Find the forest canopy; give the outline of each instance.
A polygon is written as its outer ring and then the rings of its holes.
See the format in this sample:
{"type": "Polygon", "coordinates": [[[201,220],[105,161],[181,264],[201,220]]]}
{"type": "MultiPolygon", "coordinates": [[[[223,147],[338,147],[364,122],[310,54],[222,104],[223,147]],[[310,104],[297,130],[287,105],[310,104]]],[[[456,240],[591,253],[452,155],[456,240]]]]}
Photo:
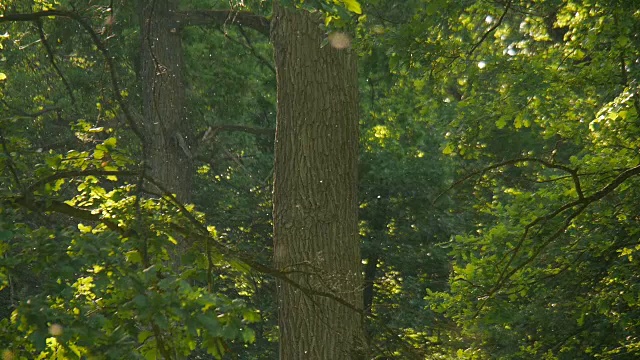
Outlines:
{"type": "Polygon", "coordinates": [[[640,355],[640,139],[640,6],[635,0],[409,0],[220,1],[216,0],[6,0],[0,4],[0,359],[373,359],[637,359],[640,355]]]}

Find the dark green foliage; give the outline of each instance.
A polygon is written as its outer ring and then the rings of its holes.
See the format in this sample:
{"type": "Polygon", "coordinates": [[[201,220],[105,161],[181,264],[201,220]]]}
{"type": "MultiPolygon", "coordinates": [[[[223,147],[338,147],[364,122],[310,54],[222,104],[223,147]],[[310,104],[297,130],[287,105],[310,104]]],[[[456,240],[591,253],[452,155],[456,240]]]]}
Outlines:
{"type": "MultiPolygon", "coordinates": [[[[415,1],[363,2],[360,16],[350,1],[293,3],[323,9],[330,31],[353,31],[353,45],[360,58],[361,127],[360,212],[367,331],[373,358],[514,359],[635,359],[640,351],[639,219],[640,103],[638,98],[640,13],[636,1],[415,1]]],[[[140,54],[137,9],[131,2],[9,1],[0,3],[0,14],[27,13],[53,8],[78,13],[107,47],[111,61],[107,61],[84,26],[68,17],[43,17],[38,21],[0,22],[0,351],[8,349],[15,358],[166,358],[276,359],[277,339],[274,278],[249,269],[248,262],[269,264],[272,254],[271,190],[275,89],[271,46],[261,33],[229,24],[183,28],[188,121],[194,131],[188,139],[197,167],[191,206],[178,203],[170,194],[151,190],[143,169],[144,152],[123,110],[140,113],[140,54]],[[117,77],[119,101],[110,76],[112,67],[117,77]]],[[[181,8],[210,10],[228,7],[228,2],[198,0],[181,2],[181,8]]],[[[235,8],[269,16],[270,4],[258,1],[232,4],[235,8]]]]}

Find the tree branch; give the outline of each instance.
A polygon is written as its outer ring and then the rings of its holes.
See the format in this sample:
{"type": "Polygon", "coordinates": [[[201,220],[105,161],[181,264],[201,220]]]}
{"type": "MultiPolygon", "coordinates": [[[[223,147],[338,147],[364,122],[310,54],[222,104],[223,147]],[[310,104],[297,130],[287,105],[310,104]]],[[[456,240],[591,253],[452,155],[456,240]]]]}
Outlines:
{"type": "Polygon", "coordinates": [[[3,198],[2,201],[3,206],[11,206],[12,204],[16,204],[34,212],[54,212],[68,216],[73,218],[101,223],[111,230],[119,233],[124,234],[125,229],[121,228],[115,223],[105,218],[98,214],[94,214],[91,210],[85,210],[71,206],[61,201],[48,198],[44,199],[37,199],[25,196],[17,196],[19,197],[3,198]]]}
{"type": "Polygon", "coordinates": [[[275,75],[276,71],[275,67],[266,59],[259,54],[253,46],[249,38],[241,25],[237,28],[245,40],[246,43],[243,43],[235,39],[228,35],[225,31],[220,30],[226,38],[236,43],[250,51],[253,56],[260,62],[264,65],[275,75]]]}
{"type": "Polygon", "coordinates": [[[225,25],[239,25],[251,28],[268,37],[270,32],[270,22],[264,16],[256,15],[252,13],[243,11],[223,10],[193,10],[177,12],[174,18],[176,25],[181,28],[187,26],[225,25]]]}
{"type": "Polygon", "coordinates": [[[275,129],[271,128],[263,128],[253,127],[244,125],[222,124],[224,125],[217,125],[210,128],[214,133],[227,132],[243,132],[252,134],[257,135],[272,135],[275,133],[275,129]]]}
{"type": "Polygon", "coordinates": [[[640,175],[640,164],[634,167],[626,170],[621,173],[610,183],[600,190],[582,200],[586,203],[589,203],[597,201],[601,199],[605,196],[610,193],[614,190],[625,181],[630,178],[634,176],[640,175]]]}
{"type": "Polygon", "coordinates": [[[49,107],[45,106],[42,110],[36,112],[30,113],[32,112],[27,112],[21,109],[16,108],[12,106],[3,99],[0,99],[0,103],[1,103],[8,109],[16,113],[17,113],[18,116],[34,118],[54,111],[58,112],[62,110],[60,107],[49,107]]]}
{"type": "Polygon", "coordinates": [[[243,132],[252,134],[260,136],[273,136],[276,130],[272,128],[262,128],[243,125],[226,124],[210,126],[204,133],[200,136],[201,142],[207,142],[216,137],[218,133],[225,132],[243,132]]]}
{"type": "Polygon", "coordinates": [[[522,157],[508,160],[498,163],[490,165],[479,170],[473,171],[465,175],[460,179],[456,181],[450,186],[436,197],[433,201],[434,203],[444,194],[473,177],[484,174],[492,170],[507,166],[514,165],[521,163],[530,162],[538,163],[548,168],[553,168],[565,171],[570,174],[576,188],[576,191],[581,199],[583,197],[581,187],[579,181],[579,175],[577,170],[564,165],[538,158],[528,157],[522,157]]]}
{"type": "Polygon", "coordinates": [[[61,171],[41,179],[35,182],[26,189],[31,192],[40,186],[51,182],[60,179],[69,178],[83,176],[135,176],[140,174],[138,172],[128,171],[110,171],[104,170],[97,169],[93,170],[87,170],[61,171]]]}

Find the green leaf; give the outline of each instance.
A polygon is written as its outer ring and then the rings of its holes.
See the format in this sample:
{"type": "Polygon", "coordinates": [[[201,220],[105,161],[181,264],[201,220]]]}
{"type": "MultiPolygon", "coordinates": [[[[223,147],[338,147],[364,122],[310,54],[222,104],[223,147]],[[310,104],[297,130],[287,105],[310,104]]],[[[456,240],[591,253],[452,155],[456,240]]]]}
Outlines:
{"type": "Polygon", "coordinates": [[[143,331],[139,333],[138,338],[139,343],[144,343],[147,339],[153,335],[154,334],[150,331],[143,331]]]}
{"type": "Polygon", "coordinates": [[[62,155],[56,154],[58,155],[50,156],[52,157],[47,157],[45,161],[47,165],[51,167],[53,169],[57,169],[60,165],[62,161],[62,155]]]}
{"type": "Polygon", "coordinates": [[[362,13],[361,6],[356,0],[343,0],[344,3],[347,9],[352,12],[357,14],[361,14],[362,13]]]}
{"type": "Polygon", "coordinates": [[[247,343],[251,343],[255,342],[255,334],[254,330],[250,328],[247,328],[242,330],[242,337],[244,342],[247,343]]]}
{"type": "Polygon", "coordinates": [[[260,321],[260,313],[254,310],[247,310],[243,312],[243,318],[246,322],[253,323],[260,321]]]}
{"type": "Polygon", "coordinates": [[[509,116],[507,115],[502,115],[495,123],[497,128],[499,129],[503,129],[506,125],[509,118],[509,116]]]}
{"type": "Polygon", "coordinates": [[[209,339],[205,344],[208,353],[216,358],[221,358],[224,353],[225,353],[225,349],[223,341],[219,338],[214,338],[216,339],[209,339]]]}
{"type": "Polygon", "coordinates": [[[8,241],[12,239],[14,234],[11,231],[7,230],[3,230],[1,231],[0,232],[0,242],[4,242],[8,241]]]}
{"type": "Polygon", "coordinates": [[[207,332],[212,336],[216,336],[220,333],[221,327],[220,323],[210,314],[204,314],[200,316],[198,316],[198,321],[203,325],[207,332]]]}
{"type": "Polygon", "coordinates": [[[618,113],[618,117],[624,120],[626,119],[628,115],[628,111],[627,110],[623,110],[618,113]]]}
{"type": "Polygon", "coordinates": [[[156,312],[153,317],[154,322],[161,330],[165,330],[169,328],[169,322],[167,318],[164,314],[160,312],[156,312]]]}
{"type": "Polygon", "coordinates": [[[616,40],[617,44],[622,47],[623,47],[627,46],[630,42],[630,40],[628,37],[624,36],[619,36],[616,40]]]}
{"type": "Polygon", "coordinates": [[[77,223],[79,224],[77,226],[81,233],[88,233],[92,231],[92,226],[88,226],[81,223],[77,223]]]}
{"type": "Polygon", "coordinates": [[[102,143],[106,146],[110,148],[114,148],[116,145],[117,139],[114,137],[112,137],[107,139],[102,143]]]}
{"type": "Polygon", "coordinates": [[[157,350],[155,349],[150,349],[150,350],[144,353],[144,356],[145,360],[156,360],[157,358],[157,350]]]}
{"type": "Polygon", "coordinates": [[[95,148],[97,149],[94,152],[94,158],[98,160],[102,159],[104,156],[105,152],[106,151],[95,148]]]}
{"type": "Polygon", "coordinates": [[[517,130],[518,129],[522,128],[524,124],[523,122],[523,118],[522,113],[519,113],[514,120],[514,126],[517,130]]]}
{"type": "Polygon", "coordinates": [[[140,253],[136,250],[131,250],[126,253],[125,256],[127,260],[128,261],[135,264],[136,263],[140,263],[142,262],[142,258],[140,253]]]}
{"type": "Polygon", "coordinates": [[[448,155],[452,154],[454,149],[454,145],[452,143],[448,143],[445,147],[442,152],[444,155],[448,155]]]}
{"type": "Polygon", "coordinates": [[[144,308],[148,306],[148,302],[147,297],[141,294],[138,295],[133,298],[133,301],[139,309],[140,308],[144,308]]]}

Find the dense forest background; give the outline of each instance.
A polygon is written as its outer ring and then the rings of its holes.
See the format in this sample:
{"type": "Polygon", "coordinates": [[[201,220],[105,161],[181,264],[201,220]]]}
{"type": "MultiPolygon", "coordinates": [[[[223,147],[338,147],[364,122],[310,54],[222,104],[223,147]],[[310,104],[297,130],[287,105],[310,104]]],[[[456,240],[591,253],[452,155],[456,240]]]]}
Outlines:
{"type": "Polygon", "coordinates": [[[0,351],[3,359],[634,359],[640,357],[640,6],[636,0],[377,0],[247,1],[190,0],[9,0],[0,2],[0,351]]]}

